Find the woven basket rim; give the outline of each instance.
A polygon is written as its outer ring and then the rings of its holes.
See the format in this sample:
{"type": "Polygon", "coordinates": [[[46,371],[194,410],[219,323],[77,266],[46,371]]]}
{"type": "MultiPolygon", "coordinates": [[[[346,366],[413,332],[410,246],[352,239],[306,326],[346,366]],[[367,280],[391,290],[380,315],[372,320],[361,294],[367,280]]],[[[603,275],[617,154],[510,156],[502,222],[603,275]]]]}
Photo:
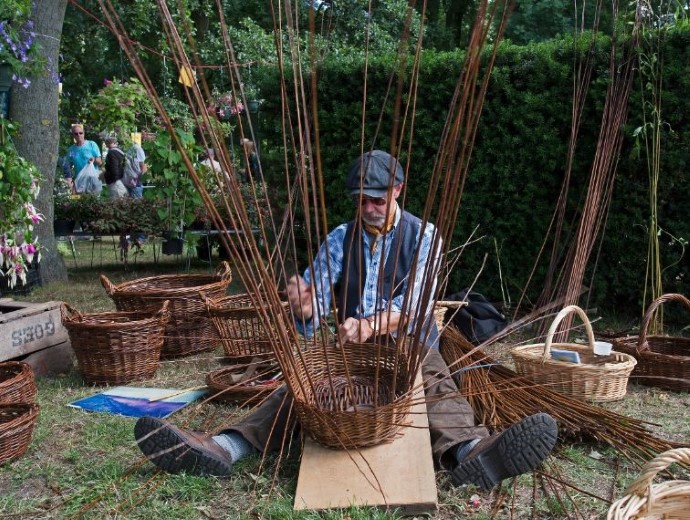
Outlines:
{"type": "Polygon", "coordinates": [[[169,304],[169,300],[165,300],[160,308],[156,310],[149,308],[138,311],[111,311],[96,313],[80,313],[65,303],[61,306],[62,322],[65,327],[84,329],[93,328],[109,330],[137,329],[150,324],[158,323],[163,325],[170,319],[169,304]],[[100,320],[109,318],[125,320],[123,321],[113,321],[110,323],[104,323],[100,320]],[[131,317],[140,318],[138,319],[127,319],[131,317]]]}
{"type": "Polygon", "coordinates": [[[690,359],[690,338],[672,336],[656,335],[648,336],[646,338],[649,349],[638,350],[638,336],[629,335],[624,337],[616,338],[611,340],[615,347],[630,350],[626,353],[634,352],[634,356],[652,359],[658,359],[668,363],[673,361],[686,362],[690,359]],[[655,340],[687,342],[689,347],[687,355],[668,354],[657,352],[653,349],[655,340]]]}
{"type": "Polygon", "coordinates": [[[16,379],[24,377],[31,377],[33,374],[33,370],[29,364],[25,362],[19,361],[4,361],[0,363],[0,369],[4,369],[7,368],[11,370],[14,368],[19,369],[9,378],[4,380],[0,380],[0,388],[6,386],[10,386],[16,384],[16,379]]]}
{"type": "MultiPolygon", "coordinates": [[[[537,343],[513,348],[510,352],[512,356],[531,362],[537,361],[547,366],[556,366],[572,368],[583,368],[606,371],[614,369],[633,367],[638,363],[635,357],[627,353],[616,351],[612,351],[608,357],[616,359],[599,365],[584,363],[576,364],[566,361],[551,358],[543,359],[544,343],[537,343]]],[[[591,352],[589,346],[573,343],[552,343],[551,347],[564,348],[581,352],[591,352]]]]}

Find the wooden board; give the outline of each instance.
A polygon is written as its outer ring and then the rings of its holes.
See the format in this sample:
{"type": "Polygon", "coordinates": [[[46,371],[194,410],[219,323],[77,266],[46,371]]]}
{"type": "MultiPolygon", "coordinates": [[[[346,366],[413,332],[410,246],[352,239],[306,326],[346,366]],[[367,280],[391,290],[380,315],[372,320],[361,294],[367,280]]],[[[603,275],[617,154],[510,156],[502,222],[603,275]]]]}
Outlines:
{"type": "Polygon", "coordinates": [[[61,302],[54,301],[42,303],[19,302],[2,298],[0,302],[0,361],[9,360],[68,341],[69,337],[66,330],[62,324],[60,310],[61,302]]]}
{"type": "Polygon", "coordinates": [[[437,509],[437,494],[426,408],[422,398],[421,377],[417,377],[419,389],[409,417],[412,427],[404,427],[402,436],[392,442],[356,451],[335,450],[324,448],[311,439],[306,440],[303,452],[294,505],[294,510],[314,510],[366,505],[400,510],[403,514],[410,515],[429,513],[437,509]]]}

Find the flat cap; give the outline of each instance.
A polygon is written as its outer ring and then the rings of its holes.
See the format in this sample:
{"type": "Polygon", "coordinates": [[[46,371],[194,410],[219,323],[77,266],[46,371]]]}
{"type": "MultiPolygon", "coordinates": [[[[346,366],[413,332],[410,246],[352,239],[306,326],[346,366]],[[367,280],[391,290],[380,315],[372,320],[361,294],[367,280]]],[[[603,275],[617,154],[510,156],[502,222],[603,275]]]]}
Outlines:
{"type": "Polygon", "coordinates": [[[385,151],[379,150],[373,150],[362,155],[351,164],[348,171],[347,187],[353,195],[361,193],[367,196],[377,198],[386,196],[390,186],[396,186],[404,182],[404,172],[398,160],[385,151]]]}

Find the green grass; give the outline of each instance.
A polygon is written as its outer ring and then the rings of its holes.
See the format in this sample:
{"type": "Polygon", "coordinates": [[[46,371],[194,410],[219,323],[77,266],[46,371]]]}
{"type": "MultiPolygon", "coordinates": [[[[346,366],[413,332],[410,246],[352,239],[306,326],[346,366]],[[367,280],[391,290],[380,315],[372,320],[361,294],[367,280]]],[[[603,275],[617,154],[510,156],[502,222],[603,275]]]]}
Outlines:
{"type": "MultiPolygon", "coordinates": [[[[293,512],[293,503],[299,466],[299,449],[295,446],[285,459],[251,457],[236,465],[236,475],[226,480],[190,476],[157,474],[155,467],[143,458],[132,437],[134,419],[86,412],[68,407],[67,403],[104,389],[85,385],[76,369],[67,374],[38,380],[40,414],[29,451],[21,458],[0,468],[0,517],[35,518],[180,518],[352,520],[401,518],[399,514],[363,507],[321,512],[293,512]]],[[[439,509],[431,518],[446,520],[467,516],[476,519],[501,518],[603,518],[608,508],[608,502],[591,497],[618,498],[640,471],[605,446],[589,443],[565,443],[544,469],[569,483],[574,502],[559,502],[551,495],[533,497],[534,478],[529,474],[518,478],[514,488],[511,481],[504,483],[502,499],[495,493],[483,493],[470,486],[454,487],[447,472],[438,471],[439,509]]],[[[102,273],[115,282],[163,273],[206,272],[215,268],[190,257],[162,258],[154,265],[151,243],[140,258],[125,265],[116,260],[108,236],[97,243],[82,241],[76,242],[78,266],[69,265],[69,281],[40,288],[22,299],[33,301],[64,300],[81,312],[113,311],[114,307],[97,277],[102,273]],[[91,269],[91,247],[96,263],[91,269]]],[[[639,418],[659,417],[652,429],[660,436],[686,442],[690,437],[687,396],[631,385],[629,396],[621,402],[606,404],[607,408],[639,418]]],[[[221,349],[187,358],[162,362],[155,378],[136,385],[186,388],[203,384],[206,373],[220,365],[221,349]]],[[[228,405],[205,403],[192,405],[172,416],[174,423],[214,429],[230,422],[244,412],[228,405]]],[[[687,472],[674,470],[677,478],[688,478],[687,472]]]]}

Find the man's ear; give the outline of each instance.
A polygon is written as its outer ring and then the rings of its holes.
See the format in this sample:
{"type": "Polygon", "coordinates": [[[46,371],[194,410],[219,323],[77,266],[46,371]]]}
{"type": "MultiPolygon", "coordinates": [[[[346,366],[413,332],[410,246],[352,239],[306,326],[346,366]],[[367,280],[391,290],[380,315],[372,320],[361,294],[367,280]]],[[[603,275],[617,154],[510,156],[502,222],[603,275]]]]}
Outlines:
{"type": "Polygon", "coordinates": [[[400,194],[402,191],[403,187],[403,183],[400,183],[392,188],[392,194],[394,199],[397,199],[400,194]]]}

